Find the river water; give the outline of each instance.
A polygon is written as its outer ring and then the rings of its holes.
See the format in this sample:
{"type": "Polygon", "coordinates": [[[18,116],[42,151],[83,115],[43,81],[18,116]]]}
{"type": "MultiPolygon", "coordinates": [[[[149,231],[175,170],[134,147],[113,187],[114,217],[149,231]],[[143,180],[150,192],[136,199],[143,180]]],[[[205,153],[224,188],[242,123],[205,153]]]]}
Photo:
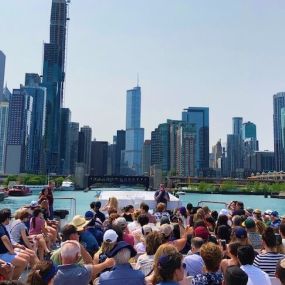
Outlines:
{"type": "MultiPolygon", "coordinates": [[[[194,194],[190,193],[182,196],[180,196],[183,206],[190,202],[195,206],[196,206],[199,201],[214,201],[225,202],[227,203],[233,200],[243,201],[246,207],[257,208],[263,211],[269,209],[278,211],[281,215],[285,214],[285,200],[280,199],[268,198],[264,198],[263,196],[245,195],[234,195],[212,194],[194,194]]],[[[96,201],[96,194],[98,190],[111,190],[113,189],[107,188],[109,189],[95,189],[88,192],[78,191],[58,191],[54,192],[54,198],[61,198],[65,197],[74,198],[76,201],[76,214],[84,214],[88,209],[89,211],[89,206],[92,201],[96,201]]],[[[33,191],[33,194],[28,196],[22,197],[7,197],[4,201],[0,202],[0,208],[10,208],[13,212],[20,207],[28,204],[33,200],[37,200],[39,195],[39,191],[33,191]]],[[[55,199],[54,209],[71,209],[71,204],[70,200],[55,199]]],[[[225,207],[220,204],[216,204],[204,203],[209,205],[210,209],[220,210],[220,209],[225,207]]],[[[133,189],[122,189],[122,191],[130,191],[133,189]]],[[[119,190],[117,187],[112,190],[119,190]]]]}

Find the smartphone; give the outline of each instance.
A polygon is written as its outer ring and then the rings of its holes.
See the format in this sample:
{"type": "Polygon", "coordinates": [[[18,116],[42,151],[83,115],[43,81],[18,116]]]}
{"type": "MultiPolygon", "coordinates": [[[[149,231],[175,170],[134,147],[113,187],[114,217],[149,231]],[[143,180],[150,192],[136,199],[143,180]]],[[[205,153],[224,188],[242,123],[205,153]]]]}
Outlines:
{"type": "Polygon", "coordinates": [[[222,239],[221,241],[221,245],[224,251],[225,249],[226,251],[226,240],[222,239]]]}

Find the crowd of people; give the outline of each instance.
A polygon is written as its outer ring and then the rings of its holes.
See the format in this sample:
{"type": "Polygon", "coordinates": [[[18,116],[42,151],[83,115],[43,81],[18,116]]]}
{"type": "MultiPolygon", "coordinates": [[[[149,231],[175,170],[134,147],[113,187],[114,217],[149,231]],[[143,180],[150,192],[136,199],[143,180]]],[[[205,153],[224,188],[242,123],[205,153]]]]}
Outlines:
{"type": "Polygon", "coordinates": [[[190,203],[173,211],[167,209],[169,193],[162,187],[155,195],[157,206],[154,212],[150,211],[149,206],[142,202],[137,210],[132,204],[120,209],[119,202],[115,197],[111,197],[106,205],[102,206],[100,201],[93,201],[84,216],[76,215],[60,232],[58,223],[52,219],[53,217],[49,190],[43,190],[38,201],[33,201],[29,207],[24,207],[15,212],[13,218],[10,209],[0,209],[0,284],[22,284],[18,280],[24,270],[29,269],[26,284],[32,285],[65,285],[82,284],[117,285],[122,284],[173,285],[182,284],[205,285],[254,285],[285,284],[285,216],[280,216],[277,211],[245,208],[243,202],[233,200],[226,208],[219,211],[212,210],[207,206],[195,207],[190,203]]]}

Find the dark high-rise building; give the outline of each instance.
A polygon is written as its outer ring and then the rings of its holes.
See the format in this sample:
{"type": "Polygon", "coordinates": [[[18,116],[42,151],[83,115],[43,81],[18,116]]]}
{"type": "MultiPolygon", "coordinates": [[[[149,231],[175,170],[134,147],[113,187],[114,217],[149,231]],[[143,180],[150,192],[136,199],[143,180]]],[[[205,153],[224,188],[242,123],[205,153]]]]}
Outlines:
{"type": "Polygon", "coordinates": [[[33,98],[29,95],[22,89],[14,89],[9,104],[8,124],[7,137],[6,152],[5,169],[5,173],[10,174],[18,174],[25,171],[26,163],[29,159],[29,149],[30,137],[31,123],[33,103],[33,98]]]}
{"type": "Polygon", "coordinates": [[[69,135],[70,153],[70,174],[75,174],[75,169],[78,158],[78,146],[79,128],[79,123],[75,122],[70,122],[69,127],[69,135]]]}
{"type": "Polygon", "coordinates": [[[266,151],[255,151],[251,156],[251,171],[256,172],[266,172],[273,171],[275,166],[274,165],[274,152],[266,151]]]}
{"type": "Polygon", "coordinates": [[[122,153],[125,149],[126,138],[126,134],[125,130],[119,130],[118,129],[116,138],[115,155],[115,175],[120,175],[121,173],[122,155],[122,153]]]}
{"type": "Polygon", "coordinates": [[[232,123],[233,135],[242,136],[242,130],[243,118],[241,117],[233,117],[232,119],[232,123]]]}
{"type": "Polygon", "coordinates": [[[45,145],[46,153],[46,172],[51,172],[58,173],[60,164],[60,142],[59,138],[61,121],[60,119],[64,88],[65,72],[65,59],[66,37],[68,15],[68,0],[53,0],[52,4],[50,22],[50,42],[44,44],[43,80],[42,84],[47,88],[47,101],[45,145]]]}
{"type": "Polygon", "coordinates": [[[41,86],[40,87],[41,81],[40,76],[37,74],[26,73],[25,80],[26,85],[20,88],[25,91],[26,94],[30,95],[33,99],[33,110],[31,120],[30,138],[28,150],[28,154],[26,164],[26,171],[30,173],[45,174],[44,145],[45,126],[46,118],[46,88],[41,86]]]}
{"type": "Polygon", "coordinates": [[[0,50],[0,100],[2,99],[4,84],[5,67],[5,62],[6,58],[4,53],[0,50]]]}
{"type": "Polygon", "coordinates": [[[147,177],[150,173],[151,159],[151,140],[145,140],[143,147],[142,156],[142,167],[143,175],[147,175],[147,177]]]}
{"type": "Polygon", "coordinates": [[[69,108],[61,108],[61,112],[60,141],[60,173],[64,175],[69,175],[70,173],[70,137],[69,132],[70,130],[71,112],[69,108]]]}
{"type": "Polygon", "coordinates": [[[285,170],[285,92],[281,92],[276,94],[273,96],[273,112],[274,134],[274,143],[275,163],[275,170],[278,171],[285,170]]]}
{"type": "Polygon", "coordinates": [[[84,163],[85,167],[85,173],[88,174],[90,173],[91,155],[91,147],[92,133],[92,129],[88,126],[82,126],[79,133],[78,144],[78,162],[80,163],[84,163]]]}
{"type": "Polygon", "coordinates": [[[108,149],[108,142],[94,140],[91,144],[91,163],[90,174],[96,176],[103,176],[107,174],[107,169],[108,149]]]}
{"type": "Polygon", "coordinates": [[[191,124],[195,124],[196,131],[195,148],[195,174],[200,176],[202,171],[209,168],[209,108],[205,107],[189,107],[182,112],[182,120],[191,124]]]}
{"type": "Polygon", "coordinates": [[[250,122],[246,122],[242,124],[242,139],[244,140],[250,138],[257,139],[256,132],[256,125],[253,123],[249,121],[250,122]]]}

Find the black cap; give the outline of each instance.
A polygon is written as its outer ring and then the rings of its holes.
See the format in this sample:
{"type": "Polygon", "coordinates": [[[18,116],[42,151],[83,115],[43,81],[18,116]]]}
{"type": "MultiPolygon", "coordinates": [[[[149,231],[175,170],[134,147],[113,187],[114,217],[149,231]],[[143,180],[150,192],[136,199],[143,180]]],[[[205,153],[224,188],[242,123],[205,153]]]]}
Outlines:
{"type": "Polygon", "coordinates": [[[106,252],[107,257],[109,257],[109,258],[113,257],[120,251],[125,248],[127,248],[129,249],[131,253],[131,257],[135,257],[137,254],[136,250],[129,244],[123,241],[119,241],[114,247],[112,250],[106,252]]]}

